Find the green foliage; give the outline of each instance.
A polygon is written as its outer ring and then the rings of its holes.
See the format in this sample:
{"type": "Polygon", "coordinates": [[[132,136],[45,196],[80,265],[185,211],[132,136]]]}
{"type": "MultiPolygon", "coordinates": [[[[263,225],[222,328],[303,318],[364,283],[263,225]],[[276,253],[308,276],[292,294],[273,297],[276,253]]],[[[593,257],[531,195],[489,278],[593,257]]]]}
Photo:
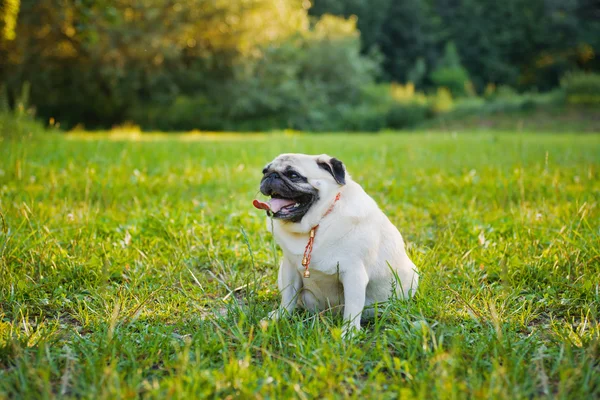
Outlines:
{"type": "Polygon", "coordinates": [[[312,7],[308,10],[311,15],[319,17],[326,14],[330,14],[343,16],[347,18],[354,16],[358,16],[357,27],[361,34],[361,38],[364,52],[368,53],[373,50],[381,48],[381,42],[384,37],[384,24],[389,19],[388,11],[394,0],[311,0],[312,7]]]}
{"type": "Polygon", "coordinates": [[[529,93],[523,94],[519,94],[505,87],[501,87],[494,98],[487,102],[481,111],[487,113],[502,112],[525,111],[531,110],[540,107],[556,109],[564,104],[564,95],[563,91],[559,90],[542,94],[529,93]]]}
{"type": "Polygon", "coordinates": [[[467,87],[469,83],[469,76],[467,71],[462,65],[454,43],[450,42],[445,47],[444,54],[431,74],[431,81],[438,87],[447,88],[453,96],[458,97],[464,96],[467,92],[467,87]]]}
{"type": "Polygon", "coordinates": [[[9,102],[8,97],[8,92],[5,85],[0,85],[0,113],[8,113],[10,110],[9,102]]]}
{"type": "Polygon", "coordinates": [[[453,96],[460,97],[467,95],[467,89],[469,82],[469,77],[465,69],[461,67],[439,67],[432,72],[431,79],[437,86],[447,88],[453,96]]]}
{"type": "Polygon", "coordinates": [[[343,122],[338,129],[355,131],[370,132],[386,129],[403,129],[412,128],[425,120],[429,115],[429,106],[426,97],[420,93],[415,92],[413,84],[401,85],[376,84],[365,86],[361,94],[361,100],[360,105],[343,108],[338,118],[343,122]]]}
{"type": "MultiPolygon", "coordinates": [[[[366,35],[363,44],[365,50],[375,47],[380,48],[384,57],[383,68],[386,78],[392,81],[409,82],[408,73],[418,58],[424,58],[429,74],[444,53],[444,46],[449,42],[455,43],[463,65],[472,79],[475,90],[481,92],[489,82],[517,87],[521,90],[549,90],[557,86],[560,78],[565,72],[578,67],[596,71],[600,70],[600,58],[596,56],[600,45],[600,21],[597,17],[597,5],[589,0],[550,1],[546,0],[509,0],[501,2],[489,0],[462,0],[458,1],[434,0],[392,1],[380,0],[375,4],[369,0],[314,0],[313,15],[331,13],[348,16],[354,14],[358,16],[358,29],[366,35]]],[[[432,86],[430,81],[415,82],[420,88],[432,86]]]]}
{"type": "Polygon", "coordinates": [[[407,72],[407,81],[412,83],[418,87],[421,87],[423,82],[426,77],[427,71],[426,63],[422,57],[419,57],[412,68],[407,72]]]}
{"type": "Polygon", "coordinates": [[[377,63],[360,55],[360,43],[354,20],[325,15],[308,30],[296,34],[281,41],[256,48],[257,53],[244,56],[232,67],[229,79],[209,91],[210,95],[179,95],[174,103],[159,107],[150,104],[137,107],[127,116],[147,128],[167,130],[249,130],[254,131],[287,128],[316,131],[337,130],[344,128],[339,116],[341,110],[353,107],[360,102],[361,88],[371,83],[377,68],[377,63]]]}
{"type": "Polygon", "coordinates": [[[222,105],[202,95],[192,96],[179,95],[172,103],[163,105],[149,104],[142,104],[131,109],[127,115],[127,119],[136,122],[147,129],[154,129],[167,131],[200,129],[209,130],[220,130],[224,129],[223,122],[223,114],[222,105]]]}
{"type": "Polygon", "coordinates": [[[383,68],[386,78],[393,81],[402,82],[409,82],[408,71],[413,72],[415,62],[421,57],[430,69],[439,57],[439,53],[434,50],[440,43],[440,27],[442,22],[435,13],[429,1],[390,1],[382,29],[382,33],[378,45],[384,55],[383,68]]]}
{"type": "Polygon", "coordinates": [[[30,101],[31,85],[27,80],[22,84],[20,93],[17,97],[15,101],[15,108],[14,110],[16,114],[20,116],[28,114],[33,115],[34,111],[30,107],[30,101]]]}
{"type": "Polygon", "coordinates": [[[387,118],[390,108],[389,104],[382,104],[379,102],[368,103],[366,102],[356,106],[342,108],[338,118],[340,119],[341,123],[339,127],[335,130],[343,130],[365,132],[376,132],[389,127],[387,118]]]}
{"type": "Polygon", "coordinates": [[[434,114],[438,114],[443,113],[450,111],[453,107],[454,103],[453,99],[452,94],[446,87],[441,87],[436,91],[435,95],[431,96],[431,108],[434,114]]]}
{"type": "Polygon", "coordinates": [[[16,35],[15,30],[17,23],[20,5],[20,0],[3,0],[2,4],[0,7],[0,41],[6,40],[7,41],[11,41],[15,39],[16,35]]]}
{"type": "Polygon", "coordinates": [[[12,112],[0,111],[0,147],[3,146],[2,141],[5,140],[24,140],[44,134],[45,130],[42,124],[31,116],[26,114],[20,114],[12,112]]]}
{"type": "Polygon", "coordinates": [[[566,99],[569,104],[594,105],[600,105],[600,73],[578,72],[572,72],[565,75],[561,81],[561,86],[566,95],[566,99]]]}
{"type": "Polygon", "coordinates": [[[5,87],[0,84],[0,143],[4,140],[25,140],[42,135],[45,131],[42,123],[34,119],[35,114],[34,110],[29,105],[29,95],[31,86],[28,82],[24,82],[22,86],[20,95],[15,100],[15,109],[11,110],[8,103],[8,96],[5,87]]]}
{"type": "Polygon", "coordinates": [[[146,129],[260,130],[288,128],[323,131],[355,126],[381,127],[383,108],[377,104],[362,104],[361,93],[372,81],[413,83],[419,91],[435,94],[439,86],[447,87],[455,99],[484,92],[485,85],[511,86],[519,91],[547,91],[557,86],[563,73],[578,68],[589,71],[600,71],[600,23],[589,0],[509,0],[500,3],[487,0],[426,0],[404,1],[378,0],[315,0],[313,7],[305,0],[186,0],[173,3],[156,0],[134,2],[130,0],[57,2],[49,0],[4,0],[0,13],[0,84],[8,91],[3,104],[18,110],[24,84],[32,83],[28,107],[44,120],[56,119],[65,129],[81,124],[89,128],[108,127],[130,121],[146,129]]]}
{"type": "Polygon", "coordinates": [[[500,85],[487,97],[490,99],[509,99],[519,97],[519,95],[517,91],[513,88],[509,86],[505,85],[500,85]]]}
{"type": "Polygon", "coordinates": [[[407,102],[403,103],[395,102],[390,108],[387,114],[386,121],[386,127],[393,129],[401,129],[412,128],[425,121],[429,116],[429,105],[417,102],[407,102]]]}
{"type": "Polygon", "coordinates": [[[242,121],[257,118],[273,118],[277,120],[286,121],[285,125],[257,127],[261,129],[278,128],[284,127],[296,129],[319,131],[339,129],[337,113],[340,108],[347,108],[360,102],[360,89],[370,83],[377,67],[375,63],[360,55],[360,42],[355,29],[354,21],[341,19],[333,16],[323,16],[312,29],[278,46],[272,46],[263,50],[262,57],[245,62],[236,72],[233,90],[238,94],[232,97],[228,115],[232,121],[242,121]]]}
{"type": "Polygon", "coordinates": [[[342,122],[338,128],[351,131],[375,132],[380,130],[386,128],[386,117],[388,112],[394,101],[390,94],[390,86],[386,84],[371,84],[363,87],[359,96],[360,100],[360,104],[340,108],[339,113],[336,117],[342,122]]]}
{"type": "Polygon", "coordinates": [[[372,81],[377,69],[377,61],[360,54],[360,38],[354,18],[345,19],[329,15],[310,22],[304,1],[244,0],[221,2],[194,0],[179,2],[174,6],[155,0],[133,4],[128,0],[105,3],[75,2],[56,7],[48,0],[36,1],[24,0],[9,68],[17,73],[8,75],[0,71],[0,82],[5,81],[12,98],[16,97],[24,77],[32,83],[32,100],[40,116],[60,120],[63,126],[70,127],[82,122],[88,127],[109,126],[131,120],[147,129],[262,129],[290,127],[301,129],[326,129],[336,108],[357,102],[361,86],[372,81]],[[41,29],[47,34],[35,36],[41,29]],[[30,60],[25,61],[24,54],[30,54],[30,60]]]}
{"type": "Polygon", "coordinates": [[[459,132],[451,135],[444,132],[366,135],[151,135],[128,138],[95,132],[46,137],[33,143],[12,142],[0,144],[0,397],[12,399],[65,398],[132,398],[159,399],[248,398],[499,399],[544,398],[591,399],[600,397],[598,363],[600,332],[598,264],[600,141],[599,135],[459,132]],[[342,318],[325,312],[316,316],[300,311],[278,321],[261,321],[278,304],[277,269],[281,254],[266,231],[264,214],[251,206],[265,163],[276,154],[288,151],[331,154],[342,159],[350,172],[402,232],[409,253],[422,275],[415,299],[378,305],[381,313],[354,339],[341,339],[342,318]]]}
{"type": "Polygon", "coordinates": [[[437,116],[420,125],[421,128],[441,128],[445,130],[460,131],[467,129],[506,130],[533,130],[541,132],[572,132],[577,131],[595,133],[600,131],[600,110],[596,107],[565,107],[566,101],[565,92],[559,88],[551,92],[543,93],[528,93],[520,94],[507,90],[499,90],[504,95],[486,99],[474,97],[460,99],[456,101],[451,111],[437,116]]]}

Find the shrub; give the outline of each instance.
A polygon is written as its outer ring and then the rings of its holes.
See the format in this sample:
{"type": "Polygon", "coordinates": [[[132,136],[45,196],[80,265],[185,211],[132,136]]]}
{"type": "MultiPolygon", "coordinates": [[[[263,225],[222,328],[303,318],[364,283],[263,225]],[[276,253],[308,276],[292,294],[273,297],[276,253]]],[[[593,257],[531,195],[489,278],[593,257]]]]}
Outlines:
{"type": "Polygon", "coordinates": [[[486,102],[483,98],[477,97],[470,97],[461,100],[454,105],[452,111],[451,110],[452,115],[457,117],[475,115],[485,112],[486,102]]]}
{"type": "Polygon", "coordinates": [[[446,87],[454,96],[459,97],[467,94],[467,86],[469,82],[468,74],[464,68],[450,67],[435,69],[431,76],[432,81],[439,87],[446,87]]]}
{"type": "Polygon", "coordinates": [[[339,105],[335,108],[336,114],[332,116],[331,121],[337,120],[337,124],[334,128],[338,130],[374,132],[385,128],[387,113],[393,102],[390,93],[390,84],[371,84],[361,87],[359,104],[351,104],[339,105]]]}
{"type": "Polygon", "coordinates": [[[407,80],[415,85],[420,87],[422,83],[426,76],[427,68],[426,64],[423,58],[419,57],[416,62],[412,67],[407,73],[407,80]]]}
{"type": "Polygon", "coordinates": [[[359,105],[338,107],[340,113],[332,119],[341,119],[341,123],[336,128],[349,131],[378,131],[386,128],[397,129],[403,129],[413,127],[430,117],[427,99],[422,93],[416,91],[411,83],[404,85],[393,83],[391,84],[374,84],[363,87],[361,94],[361,100],[359,105]]]}
{"type": "Polygon", "coordinates": [[[476,97],[477,95],[477,91],[472,81],[470,81],[470,80],[466,82],[464,87],[465,89],[465,95],[469,97],[476,97]]]}
{"type": "Polygon", "coordinates": [[[430,101],[431,103],[431,109],[434,114],[444,113],[449,111],[453,108],[453,104],[454,104],[451,92],[445,87],[440,87],[430,101]]]}
{"type": "Polygon", "coordinates": [[[9,108],[8,95],[5,85],[0,85],[0,139],[24,139],[46,132],[43,124],[35,119],[35,109],[29,106],[29,96],[31,85],[27,82],[23,82],[20,93],[15,99],[15,105],[14,109],[9,108]]]}
{"type": "Polygon", "coordinates": [[[561,80],[561,86],[565,92],[566,102],[570,104],[595,105],[600,105],[600,74],[578,71],[566,74],[561,80]]]}
{"type": "Polygon", "coordinates": [[[519,97],[519,93],[513,88],[509,86],[505,85],[501,85],[497,87],[495,92],[493,96],[490,97],[495,98],[499,98],[508,99],[515,98],[519,97]]]}
{"type": "Polygon", "coordinates": [[[341,115],[343,122],[341,128],[345,130],[364,131],[378,131],[385,128],[398,129],[410,128],[424,121],[428,116],[428,107],[427,98],[421,93],[415,91],[412,82],[405,85],[393,83],[370,85],[364,87],[361,93],[361,103],[357,106],[343,108],[341,115]]]}
{"type": "Polygon", "coordinates": [[[3,139],[25,139],[36,135],[43,134],[45,131],[44,125],[32,117],[27,115],[18,115],[13,112],[0,112],[0,141],[3,139]]]}
{"type": "Polygon", "coordinates": [[[530,111],[539,108],[554,108],[559,107],[564,104],[564,91],[560,89],[544,93],[529,93],[519,94],[511,88],[506,86],[501,86],[488,91],[488,98],[476,97],[464,98],[454,104],[450,112],[451,116],[455,118],[472,116],[473,115],[484,115],[506,113],[504,114],[526,111],[530,111]]]}
{"type": "Polygon", "coordinates": [[[387,127],[395,129],[401,129],[413,127],[426,120],[429,115],[429,106],[425,103],[412,102],[408,103],[394,103],[387,113],[386,122],[387,127]]]}
{"type": "Polygon", "coordinates": [[[132,108],[128,115],[129,118],[142,126],[146,129],[155,129],[169,131],[177,130],[182,131],[195,129],[210,130],[219,130],[224,129],[225,119],[224,121],[222,108],[202,95],[196,96],[178,96],[174,102],[166,105],[150,104],[143,104],[132,108]]]}
{"type": "Polygon", "coordinates": [[[274,128],[288,128],[313,131],[324,131],[336,129],[346,117],[357,121],[359,116],[344,115],[350,107],[364,117],[370,114],[370,107],[361,105],[361,88],[372,83],[377,66],[376,62],[362,55],[360,47],[360,38],[353,18],[345,19],[328,15],[323,17],[310,29],[299,33],[283,42],[263,47],[259,57],[250,56],[234,69],[233,83],[227,89],[230,94],[224,102],[227,108],[226,118],[235,124],[249,120],[278,121],[278,126],[256,126],[260,130],[274,128]]]}
{"type": "Polygon", "coordinates": [[[386,128],[388,108],[377,104],[362,104],[362,105],[351,107],[345,107],[340,115],[341,121],[340,130],[351,131],[375,132],[386,128]]]}
{"type": "Polygon", "coordinates": [[[392,83],[389,87],[389,91],[391,96],[394,101],[402,103],[412,103],[412,102],[424,104],[427,102],[426,96],[423,93],[415,91],[415,85],[411,82],[406,83],[408,84],[402,85],[396,83],[392,83]]]}
{"type": "Polygon", "coordinates": [[[485,87],[483,95],[484,98],[493,98],[495,95],[496,89],[496,85],[493,83],[488,83],[485,87]]]}
{"type": "Polygon", "coordinates": [[[8,92],[6,86],[2,84],[0,84],[0,113],[3,113],[11,111],[10,110],[8,98],[8,92]]]}
{"type": "Polygon", "coordinates": [[[551,91],[543,93],[533,94],[529,95],[531,99],[535,102],[537,106],[544,107],[557,107],[561,106],[565,104],[565,91],[560,88],[558,88],[551,91]]]}
{"type": "Polygon", "coordinates": [[[448,89],[454,97],[459,97],[465,95],[472,90],[470,83],[469,75],[467,71],[462,65],[455,45],[450,41],[446,46],[444,55],[435,69],[431,74],[431,81],[438,87],[444,87],[448,89]]]}

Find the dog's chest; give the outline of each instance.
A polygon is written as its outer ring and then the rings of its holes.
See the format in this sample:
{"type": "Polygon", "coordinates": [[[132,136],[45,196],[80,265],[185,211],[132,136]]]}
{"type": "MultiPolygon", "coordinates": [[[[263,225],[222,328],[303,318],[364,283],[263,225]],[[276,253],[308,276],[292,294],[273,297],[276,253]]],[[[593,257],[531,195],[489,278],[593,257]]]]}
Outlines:
{"type": "MultiPolygon", "coordinates": [[[[305,255],[310,258],[309,269],[310,273],[317,272],[324,276],[338,276],[343,263],[341,258],[334,252],[319,251],[316,249],[310,254],[305,255]]],[[[305,256],[304,252],[294,253],[295,254],[286,253],[286,257],[296,268],[300,275],[304,275],[305,268],[302,264],[302,261],[305,256]]]]}
{"type": "Polygon", "coordinates": [[[310,278],[303,278],[303,284],[299,298],[301,305],[308,309],[313,309],[323,310],[330,309],[333,311],[342,311],[338,307],[344,304],[344,291],[338,275],[333,275],[325,274],[316,270],[311,273],[310,278]]]}
{"type": "Polygon", "coordinates": [[[310,260],[309,268],[311,272],[315,271],[320,272],[325,275],[339,275],[340,270],[351,263],[349,258],[355,255],[355,248],[351,251],[343,251],[344,246],[340,245],[339,239],[330,237],[328,229],[321,229],[317,231],[314,239],[313,246],[310,246],[310,235],[292,235],[284,233],[276,236],[276,240],[282,249],[287,260],[295,266],[300,274],[304,275],[304,267],[301,262],[305,257],[310,260]]]}

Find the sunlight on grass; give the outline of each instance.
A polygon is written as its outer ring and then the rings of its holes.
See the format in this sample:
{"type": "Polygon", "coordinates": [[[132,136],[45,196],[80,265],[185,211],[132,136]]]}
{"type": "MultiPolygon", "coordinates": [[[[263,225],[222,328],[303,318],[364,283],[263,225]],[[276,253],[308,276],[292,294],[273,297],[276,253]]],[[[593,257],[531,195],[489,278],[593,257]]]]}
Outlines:
{"type": "Polygon", "coordinates": [[[187,132],[177,133],[151,132],[143,132],[137,127],[118,127],[108,131],[102,131],[92,132],[80,130],[74,130],[65,135],[65,138],[69,140],[98,140],[121,141],[142,141],[146,142],[159,141],[187,141],[191,142],[200,141],[243,141],[257,139],[272,138],[274,137],[283,139],[300,135],[302,133],[292,130],[275,131],[271,133],[259,133],[221,132],[199,131],[195,130],[187,132]]]}
{"type": "Polygon", "coordinates": [[[171,135],[120,129],[110,132],[80,132],[4,142],[0,150],[0,212],[5,222],[0,228],[0,397],[165,397],[172,393],[182,397],[341,397],[346,396],[428,398],[592,398],[599,394],[600,270],[598,239],[600,232],[600,137],[596,135],[551,135],[520,133],[390,133],[374,135],[220,134],[196,132],[171,135]],[[402,232],[410,255],[421,271],[421,283],[415,299],[381,304],[381,314],[348,343],[340,339],[341,320],[327,312],[317,315],[298,312],[280,321],[262,321],[277,304],[276,275],[280,255],[265,227],[264,215],[251,207],[264,164],[281,152],[330,153],[344,161],[350,174],[365,188],[402,232]]]}

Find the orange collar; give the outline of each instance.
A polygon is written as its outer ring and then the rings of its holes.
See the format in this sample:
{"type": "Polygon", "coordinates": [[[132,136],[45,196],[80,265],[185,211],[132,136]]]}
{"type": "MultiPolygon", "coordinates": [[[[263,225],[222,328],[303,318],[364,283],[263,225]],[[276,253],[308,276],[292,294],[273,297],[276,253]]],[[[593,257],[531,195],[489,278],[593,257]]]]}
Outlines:
{"type": "MultiPolygon", "coordinates": [[[[302,261],[302,265],[305,269],[304,273],[303,275],[305,279],[310,277],[309,265],[310,265],[312,250],[313,250],[314,240],[319,224],[318,224],[312,228],[309,233],[309,239],[305,249],[302,261]]],[[[341,196],[341,192],[338,192],[333,202],[325,213],[322,218],[323,218],[330,214],[338,200],[339,200],[341,196]]]]}

